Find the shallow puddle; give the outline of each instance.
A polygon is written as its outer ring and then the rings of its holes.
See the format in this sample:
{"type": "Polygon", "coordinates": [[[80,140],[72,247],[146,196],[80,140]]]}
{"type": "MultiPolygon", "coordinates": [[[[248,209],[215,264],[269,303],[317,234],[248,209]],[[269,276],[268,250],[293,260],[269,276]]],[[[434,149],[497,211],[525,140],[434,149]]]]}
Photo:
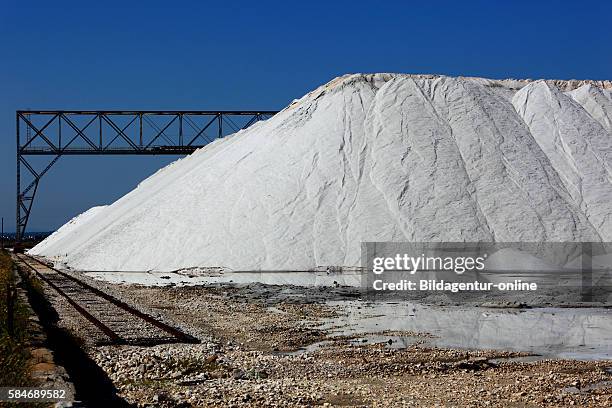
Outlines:
{"type": "MultiPolygon", "coordinates": [[[[341,316],[327,320],[324,327],[330,329],[334,335],[345,335],[358,337],[363,334],[387,331],[429,333],[435,337],[429,338],[418,338],[433,346],[453,348],[492,349],[529,352],[548,358],[560,358],[586,360],[606,360],[612,358],[612,310],[599,308],[582,308],[578,309],[558,308],[541,308],[513,310],[488,309],[473,307],[435,307],[406,302],[397,303],[341,301],[328,303],[339,308],[341,316]]],[[[393,340],[394,336],[382,336],[379,341],[393,340]]]]}
{"type": "Polygon", "coordinates": [[[279,271],[247,272],[216,272],[212,274],[188,271],[178,272],[130,271],[117,272],[109,271],[83,271],[86,275],[95,279],[117,284],[131,283],[152,286],[167,286],[171,285],[182,286],[227,283],[243,284],[254,283],[260,283],[270,285],[294,285],[308,287],[318,286],[335,287],[340,286],[359,287],[361,283],[361,274],[354,272],[333,272],[293,271],[289,272],[279,271]]]}

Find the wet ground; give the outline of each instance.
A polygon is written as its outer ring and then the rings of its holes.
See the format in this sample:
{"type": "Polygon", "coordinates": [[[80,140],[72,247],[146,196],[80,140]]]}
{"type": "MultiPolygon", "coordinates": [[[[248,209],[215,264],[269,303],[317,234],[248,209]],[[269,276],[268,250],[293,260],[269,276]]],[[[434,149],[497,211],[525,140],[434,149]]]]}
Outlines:
{"type": "MultiPolygon", "coordinates": [[[[370,341],[377,340],[386,341],[384,337],[366,335],[382,331],[410,332],[431,334],[426,343],[433,346],[451,348],[487,349],[528,352],[548,358],[559,358],[585,360],[612,360],[612,309],[600,308],[546,308],[510,309],[452,306],[429,306],[406,302],[371,302],[337,301],[327,303],[339,309],[339,316],[326,320],[324,327],[329,328],[332,334],[360,336],[370,341]]],[[[395,347],[411,344],[411,338],[397,338],[395,347]]]]}
{"type": "MultiPolygon", "coordinates": [[[[566,290],[565,296],[555,293],[526,293],[518,302],[514,293],[509,300],[499,296],[465,296],[461,294],[416,294],[413,301],[394,296],[372,298],[364,295],[360,287],[361,275],[355,271],[339,273],[321,272],[247,272],[231,273],[198,269],[171,273],[137,272],[89,272],[88,277],[115,283],[135,283],[149,286],[178,287],[201,284],[240,289],[238,297],[272,305],[276,302],[308,303],[325,304],[338,311],[337,316],[324,322],[324,328],[332,335],[357,336],[384,331],[395,331],[431,334],[428,344],[438,347],[477,349],[493,349],[528,352],[545,357],[589,360],[612,359],[612,307],[607,303],[586,304],[572,301],[566,290]]],[[[414,339],[397,337],[394,348],[401,344],[411,345],[414,339]]],[[[508,280],[514,276],[502,274],[496,278],[508,280]]],[[[364,340],[376,342],[376,338],[365,336],[364,340]]]]}
{"type": "Polygon", "coordinates": [[[416,302],[370,301],[361,299],[355,288],[225,283],[203,286],[150,286],[104,283],[97,281],[99,285],[167,321],[172,321],[204,341],[198,345],[168,345],[149,348],[118,346],[90,348],[88,352],[109,376],[123,398],[138,405],[193,406],[508,406],[524,407],[551,406],[612,406],[611,315],[607,308],[525,307],[496,308],[425,304],[416,302]]]}

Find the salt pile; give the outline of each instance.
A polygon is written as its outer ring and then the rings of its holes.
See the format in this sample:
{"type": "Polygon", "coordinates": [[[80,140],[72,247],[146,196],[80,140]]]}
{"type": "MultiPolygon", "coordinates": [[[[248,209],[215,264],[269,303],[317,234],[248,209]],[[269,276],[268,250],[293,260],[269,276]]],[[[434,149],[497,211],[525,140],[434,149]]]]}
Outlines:
{"type": "Polygon", "coordinates": [[[343,75],[299,99],[271,119],[210,144],[191,155],[160,170],[115,203],[84,214],[34,248],[30,253],[52,257],[80,270],[167,271],[197,266],[220,266],[238,270],[309,270],[322,266],[355,266],[360,264],[360,242],[373,241],[612,241],[612,95],[610,82],[496,80],[391,74],[343,75]]]}

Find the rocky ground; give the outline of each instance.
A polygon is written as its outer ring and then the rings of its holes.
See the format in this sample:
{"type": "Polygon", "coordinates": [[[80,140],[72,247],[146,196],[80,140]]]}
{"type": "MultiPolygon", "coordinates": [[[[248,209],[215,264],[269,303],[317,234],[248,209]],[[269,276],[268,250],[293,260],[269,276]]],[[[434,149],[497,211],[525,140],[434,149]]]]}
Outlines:
{"type": "MultiPolygon", "coordinates": [[[[199,345],[163,345],[152,347],[116,346],[89,346],[88,353],[110,378],[123,399],[138,406],[403,406],[498,406],[502,407],[577,406],[612,406],[612,362],[549,361],[529,362],[511,359],[522,354],[496,351],[471,351],[431,348],[419,339],[427,334],[402,333],[415,336],[415,343],[406,348],[395,349],[388,343],[361,343],[345,337],[331,337],[321,326],[322,320],[341,312],[318,302],[319,298],[307,296],[294,288],[253,286],[177,287],[156,288],[131,285],[112,285],[109,289],[169,321],[173,321],[203,340],[199,345]],[[318,347],[306,347],[321,342],[318,347]]],[[[353,296],[339,288],[337,295],[353,296]]],[[[391,337],[391,333],[382,333],[379,338],[391,337]]]]}

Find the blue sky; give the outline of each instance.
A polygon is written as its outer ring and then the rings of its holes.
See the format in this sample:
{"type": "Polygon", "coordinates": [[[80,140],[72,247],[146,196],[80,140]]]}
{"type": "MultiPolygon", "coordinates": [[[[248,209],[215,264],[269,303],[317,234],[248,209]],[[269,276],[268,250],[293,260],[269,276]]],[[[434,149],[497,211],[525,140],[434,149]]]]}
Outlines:
{"type": "MultiPolygon", "coordinates": [[[[221,2],[210,6],[198,1],[150,2],[130,6],[127,2],[52,2],[1,0],[0,9],[0,213],[5,219],[5,229],[14,230],[15,198],[15,110],[22,109],[280,109],[295,98],[338,75],[356,72],[404,72],[493,77],[612,79],[612,6],[609,1],[528,1],[496,2],[489,1],[383,2],[221,2]]],[[[173,159],[137,157],[105,157],[65,157],[43,178],[28,230],[51,230],[91,206],[111,202],[132,189],[142,179],[173,159]]]]}

